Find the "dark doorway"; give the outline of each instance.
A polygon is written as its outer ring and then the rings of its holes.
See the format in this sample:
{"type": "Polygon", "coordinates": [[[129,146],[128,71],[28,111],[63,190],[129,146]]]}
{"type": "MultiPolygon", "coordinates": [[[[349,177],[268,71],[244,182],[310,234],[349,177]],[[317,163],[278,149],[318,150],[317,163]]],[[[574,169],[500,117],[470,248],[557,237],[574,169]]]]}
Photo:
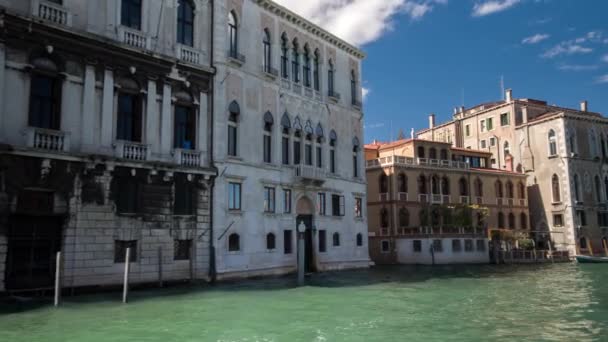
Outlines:
{"type": "Polygon", "coordinates": [[[306,227],[305,236],[305,272],[307,273],[314,272],[313,254],[314,252],[313,243],[312,220],[313,219],[312,215],[299,215],[296,221],[298,226],[302,221],[306,227]]]}
{"type": "Polygon", "coordinates": [[[61,235],[62,219],[58,217],[38,216],[12,216],[9,221],[8,244],[8,251],[6,263],[6,290],[13,290],[36,289],[52,287],[55,270],[55,255],[61,248],[61,235]]]}

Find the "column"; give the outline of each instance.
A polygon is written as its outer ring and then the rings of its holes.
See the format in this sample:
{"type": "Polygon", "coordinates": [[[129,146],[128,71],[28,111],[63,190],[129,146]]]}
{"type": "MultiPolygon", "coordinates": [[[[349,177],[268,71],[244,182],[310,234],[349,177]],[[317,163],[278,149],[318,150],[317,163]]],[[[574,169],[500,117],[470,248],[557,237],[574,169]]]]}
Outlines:
{"type": "Polygon", "coordinates": [[[96,112],[94,103],[95,89],[95,66],[92,64],[86,64],[85,68],[82,110],[82,125],[81,129],[82,135],[82,141],[81,150],[86,151],[92,151],[94,147],[95,121],[95,116],[96,112]]]}
{"type": "Polygon", "coordinates": [[[145,120],[146,124],[145,135],[145,142],[150,145],[151,151],[154,153],[158,153],[160,149],[158,137],[158,107],[157,103],[156,82],[154,79],[148,79],[147,91],[146,106],[146,116],[145,120]]]}
{"type": "Polygon", "coordinates": [[[209,136],[208,131],[208,123],[209,115],[213,115],[208,112],[208,97],[207,93],[200,92],[199,101],[199,111],[197,133],[196,137],[197,141],[197,149],[205,154],[207,150],[209,136]]]}
{"type": "Polygon", "coordinates": [[[101,147],[105,149],[111,149],[113,138],[113,123],[114,101],[114,77],[112,69],[106,68],[104,75],[102,102],[101,134],[101,147]]]}
{"type": "Polygon", "coordinates": [[[6,136],[4,132],[4,125],[3,121],[5,120],[4,116],[6,115],[4,99],[4,84],[6,80],[5,77],[5,66],[6,62],[5,51],[5,46],[3,42],[0,42],[0,142],[3,142],[6,136]]]}
{"type": "Polygon", "coordinates": [[[160,151],[163,156],[164,157],[169,155],[171,151],[172,145],[172,132],[171,93],[171,85],[168,83],[164,83],[163,86],[162,102],[161,119],[161,146],[160,151]]]}

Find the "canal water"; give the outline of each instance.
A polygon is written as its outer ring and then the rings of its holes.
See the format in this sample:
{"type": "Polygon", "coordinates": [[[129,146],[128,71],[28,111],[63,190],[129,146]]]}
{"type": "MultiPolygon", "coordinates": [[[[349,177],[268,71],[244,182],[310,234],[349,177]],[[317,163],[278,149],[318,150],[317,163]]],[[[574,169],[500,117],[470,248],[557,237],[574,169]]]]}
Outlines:
{"type": "Polygon", "coordinates": [[[292,277],[206,287],[193,287],[138,291],[132,292],[130,305],[120,304],[120,293],[106,293],[102,295],[67,297],[61,308],[56,309],[38,302],[20,302],[16,304],[2,304],[0,311],[0,341],[248,341],[608,341],[608,265],[555,264],[551,265],[513,266],[382,267],[363,271],[352,271],[313,275],[305,287],[296,288],[292,277]]]}

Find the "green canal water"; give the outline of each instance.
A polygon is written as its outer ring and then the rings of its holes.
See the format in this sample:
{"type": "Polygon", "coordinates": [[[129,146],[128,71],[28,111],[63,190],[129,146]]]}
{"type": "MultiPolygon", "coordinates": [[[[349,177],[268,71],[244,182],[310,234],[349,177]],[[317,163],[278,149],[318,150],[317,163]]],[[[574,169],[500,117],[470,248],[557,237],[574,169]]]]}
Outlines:
{"type": "Polygon", "coordinates": [[[291,278],[249,281],[237,284],[138,291],[132,292],[130,304],[120,304],[120,293],[106,293],[102,295],[66,297],[62,307],[55,309],[46,303],[28,302],[17,304],[0,304],[0,342],[35,341],[357,341],[608,341],[608,265],[555,264],[525,266],[390,267],[376,269],[312,275],[305,287],[297,288],[291,278]]]}

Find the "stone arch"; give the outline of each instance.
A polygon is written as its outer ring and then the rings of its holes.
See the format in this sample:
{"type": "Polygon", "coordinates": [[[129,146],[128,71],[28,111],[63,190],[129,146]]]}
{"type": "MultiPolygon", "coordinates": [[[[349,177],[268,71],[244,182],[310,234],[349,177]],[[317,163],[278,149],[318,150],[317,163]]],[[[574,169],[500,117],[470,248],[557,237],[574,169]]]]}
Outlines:
{"type": "Polygon", "coordinates": [[[308,196],[304,195],[298,198],[296,202],[296,214],[299,215],[313,215],[314,213],[314,209],[315,207],[313,202],[308,196]]]}

